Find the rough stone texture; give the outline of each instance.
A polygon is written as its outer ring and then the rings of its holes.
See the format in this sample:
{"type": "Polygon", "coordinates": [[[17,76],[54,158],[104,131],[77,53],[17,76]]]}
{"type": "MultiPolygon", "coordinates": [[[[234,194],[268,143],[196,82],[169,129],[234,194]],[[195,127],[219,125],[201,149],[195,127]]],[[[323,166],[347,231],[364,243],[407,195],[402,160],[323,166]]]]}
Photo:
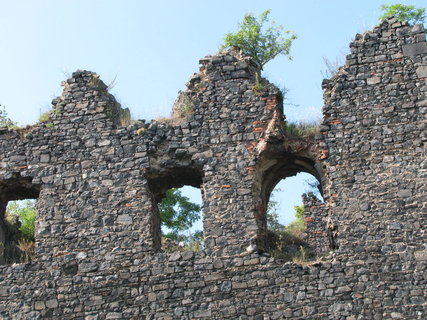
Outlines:
{"type": "Polygon", "coordinates": [[[94,73],[79,70],[66,82],[63,95],[53,101],[53,111],[48,123],[21,130],[0,130],[0,214],[8,201],[25,198],[38,198],[36,262],[0,267],[0,317],[5,318],[28,319],[41,318],[72,319],[425,319],[427,289],[426,218],[426,133],[427,85],[422,73],[427,64],[424,28],[408,26],[391,18],[366,34],[356,36],[345,66],[331,79],[324,82],[325,102],[321,133],[315,141],[292,140],[284,136],[282,128],[282,99],[279,91],[266,83],[264,92],[254,93],[256,65],[235,51],[201,59],[201,70],[190,79],[187,90],[174,107],[174,114],[189,114],[186,119],[175,118],[171,123],[138,123],[126,127],[120,125],[124,112],[94,73]],[[325,204],[318,203],[309,196],[305,198],[308,240],[317,252],[335,251],[311,265],[278,262],[262,254],[265,232],[265,211],[270,193],[278,181],[301,171],[312,173],[322,182],[325,204]],[[159,221],[157,203],[168,188],[187,184],[202,188],[203,197],[205,252],[160,253],[159,221]]]}
{"type": "Polygon", "coordinates": [[[336,249],[335,236],[336,238],[336,227],[333,223],[331,218],[328,215],[327,207],[317,198],[313,194],[303,195],[304,213],[304,221],[307,228],[301,236],[302,240],[309,244],[312,249],[316,252],[317,256],[321,256],[327,254],[331,251],[336,249]]]}

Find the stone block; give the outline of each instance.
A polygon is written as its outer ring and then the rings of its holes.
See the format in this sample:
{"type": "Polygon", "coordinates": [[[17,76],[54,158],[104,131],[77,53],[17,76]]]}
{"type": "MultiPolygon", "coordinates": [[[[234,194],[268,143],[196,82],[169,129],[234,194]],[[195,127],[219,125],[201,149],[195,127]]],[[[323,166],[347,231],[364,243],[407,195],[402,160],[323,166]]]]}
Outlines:
{"type": "Polygon", "coordinates": [[[418,42],[420,43],[416,43],[403,45],[403,52],[404,56],[413,58],[419,55],[426,54],[427,54],[427,43],[425,42],[418,42]]]}
{"type": "Polygon", "coordinates": [[[381,78],[379,77],[372,77],[367,79],[367,84],[370,85],[374,85],[380,83],[381,83],[381,78]]]}
{"type": "Polygon", "coordinates": [[[427,77],[427,66],[421,66],[416,69],[416,73],[418,77],[423,78],[427,77]]]}
{"type": "Polygon", "coordinates": [[[34,305],[34,309],[37,310],[44,310],[46,308],[45,303],[44,301],[35,301],[34,305]]]}
{"type": "Polygon", "coordinates": [[[427,250],[419,250],[414,253],[415,259],[418,261],[427,261],[427,250]]]}

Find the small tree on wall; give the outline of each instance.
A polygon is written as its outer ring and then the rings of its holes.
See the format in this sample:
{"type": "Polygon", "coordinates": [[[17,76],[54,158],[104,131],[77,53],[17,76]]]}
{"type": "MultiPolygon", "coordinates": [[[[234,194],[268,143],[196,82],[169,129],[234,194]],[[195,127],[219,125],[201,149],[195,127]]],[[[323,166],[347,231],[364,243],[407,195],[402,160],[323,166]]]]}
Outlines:
{"type": "Polygon", "coordinates": [[[262,69],[265,64],[279,55],[283,55],[290,57],[289,55],[292,42],[298,37],[291,31],[285,31],[283,25],[276,25],[273,20],[268,28],[264,25],[269,21],[270,10],[266,10],[257,18],[252,15],[254,14],[246,14],[239,26],[239,30],[234,33],[227,33],[224,38],[224,41],[220,48],[221,50],[227,48],[240,48],[245,54],[250,56],[259,64],[262,69]]]}
{"type": "Polygon", "coordinates": [[[381,11],[384,13],[378,18],[382,21],[391,16],[395,16],[399,21],[405,21],[411,24],[423,23],[425,19],[425,8],[417,8],[413,5],[394,4],[394,5],[385,4],[381,6],[381,11]]]}

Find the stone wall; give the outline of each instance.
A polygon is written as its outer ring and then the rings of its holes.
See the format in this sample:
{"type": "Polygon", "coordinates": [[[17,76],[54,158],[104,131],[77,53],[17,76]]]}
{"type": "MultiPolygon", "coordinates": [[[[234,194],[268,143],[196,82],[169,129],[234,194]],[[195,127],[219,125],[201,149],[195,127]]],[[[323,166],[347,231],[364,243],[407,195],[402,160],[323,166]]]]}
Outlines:
{"type": "Polygon", "coordinates": [[[20,130],[1,130],[0,208],[4,208],[8,201],[27,198],[37,198],[36,259],[33,263],[0,266],[0,317],[22,319],[46,318],[61,319],[279,319],[424,319],[426,315],[426,172],[427,46],[422,26],[409,26],[391,19],[365,34],[356,36],[345,66],[331,79],[324,82],[325,100],[321,130],[315,141],[294,141],[283,134],[282,94],[265,80],[255,89],[257,65],[237,52],[227,52],[201,60],[200,72],[191,77],[186,90],[176,102],[172,119],[168,121],[139,122],[125,126],[126,114],[94,72],[78,71],[65,83],[62,96],[54,100],[49,119],[44,123],[20,130]],[[283,263],[263,253],[266,230],[265,213],[269,196],[277,181],[301,171],[310,172],[321,181],[325,203],[313,203],[313,199],[305,199],[311,245],[319,252],[331,254],[309,264],[283,263]],[[160,233],[157,203],[167,189],[185,185],[200,187],[203,196],[205,251],[160,253],[160,233]]]}

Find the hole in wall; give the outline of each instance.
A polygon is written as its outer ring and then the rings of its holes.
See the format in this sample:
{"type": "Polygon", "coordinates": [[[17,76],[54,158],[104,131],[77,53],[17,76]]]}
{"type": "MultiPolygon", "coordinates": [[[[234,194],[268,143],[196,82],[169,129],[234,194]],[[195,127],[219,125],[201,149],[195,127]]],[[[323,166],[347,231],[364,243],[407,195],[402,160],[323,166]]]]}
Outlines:
{"type": "Polygon", "coordinates": [[[194,251],[200,251],[203,246],[203,237],[202,200],[201,189],[189,186],[185,186],[181,188],[172,188],[166,191],[165,197],[158,203],[160,218],[160,222],[162,238],[162,250],[166,252],[181,251],[187,250],[194,251]]]}
{"type": "Polygon", "coordinates": [[[321,185],[321,176],[315,162],[308,157],[283,152],[267,154],[260,163],[258,179],[260,188],[260,196],[256,216],[259,228],[259,250],[268,252],[275,257],[288,261],[294,261],[298,262],[309,259],[310,254],[302,236],[304,228],[304,209],[302,205],[302,194],[308,192],[318,194],[319,199],[324,200],[321,185]],[[295,210],[294,206],[298,206],[295,210]]]}
{"type": "Polygon", "coordinates": [[[304,172],[300,172],[293,176],[280,180],[274,188],[270,195],[267,207],[268,210],[277,212],[278,222],[283,226],[289,226],[295,219],[295,206],[299,207],[303,206],[302,195],[312,193],[321,203],[325,202],[319,190],[320,184],[318,180],[311,174],[304,172]]]}
{"type": "Polygon", "coordinates": [[[146,174],[149,187],[153,195],[153,198],[157,207],[153,211],[153,219],[160,223],[154,223],[155,227],[153,238],[161,238],[161,250],[168,252],[189,250],[194,251],[200,251],[203,247],[203,221],[201,212],[202,204],[202,194],[201,190],[202,180],[202,174],[200,169],[192,167],[177,167],[172,168],[164,168],[160,171],[151,171],[146,174]]]}
{"type": "Polygon", "coordinates": [[[28,262],[34,259],[35,226],[36,212],[36,200],[39,196],[41,186],[32,184],[32,177],[22,177],[18,174],[14,174],[12,178],[6,180],[0,181],[0,264],[23,263],[28,262]]]}
{"type": "Polygon", "coordinates": [[[284,178],[278,182],[270,194],[266,212],[267,228],[267,247],[269,252],[274,256],[288,261],[301,262],[308,261],[314,254],[311,249],[304,240],[303,235],[306,229],[304,218],[304,205],[302,199],[304,193],[317,198],[319,202],[323,203],[323,199],[320,188],[320,184],[316,177],[306,172],[300,172],[293,176],[284,178]]]}

